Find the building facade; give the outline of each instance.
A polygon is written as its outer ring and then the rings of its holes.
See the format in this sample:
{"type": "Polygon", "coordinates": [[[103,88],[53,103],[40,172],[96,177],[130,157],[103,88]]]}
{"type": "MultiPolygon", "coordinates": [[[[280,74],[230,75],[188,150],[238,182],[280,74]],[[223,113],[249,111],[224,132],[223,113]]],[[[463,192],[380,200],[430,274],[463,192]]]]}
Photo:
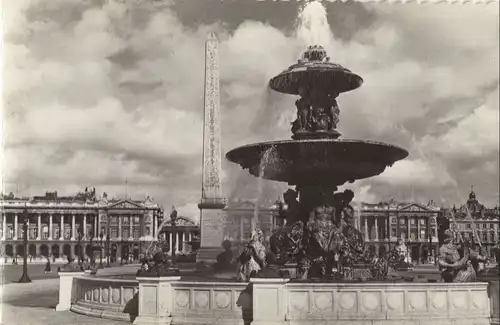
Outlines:
{"type": "Polygon", "coordinates": [[[104,256],[110,256],[111,260],[115,260],[135,258],[143,251],[147,243],[155,239],[163,216],[163,209],[160,205],[153,203],[149,196],[145,200],[119,199],[108,199],[105,192],[100,199],[95,196],[95,190],[87,190],[74,196],[64,197],[58,196],[57,192],[48,192],[43,196],[36,196],[32,198],[17,198],[11,194],[2,196],[0,201],[1,215],[2,255],[6,258],[16,258],[24,255],[23,234],[23,221],[25,213],[27,214],[28,235],[28,254],[35,258],[51,257],[64,259],[70,256],[78,256],[80,248],[85,250],[81,254],[90,256],[93,246],[102,247],[104,256]]]}
{"type": "Polygon", "coordinates": [[[376,253],[381,253],[391,251],[401,239],[408,248],[414,263],[421,263],[425,261],[432,260],[439,248],[438,239],[438,235],[437,218],[441,212],[441,208],[435,206],[432,201],[425,205],[414,203],[400,203],[393,201],[375,204],[361,203],[355,205],[355,223],[356,227],[364,236],[365,241],[367,245],[372,246],[376,253]]]}
{"type": "MultiPolygon", "coordinates": [[[[172,223],[167,217],[160,226],[160,231],[159,236],[165,241],[169,243],[169,248],[172,248],[175,240],[176,248],[176,254],[189,254],[194,252],[193,247],[191,243],[194,241],[199,241],[200,229],[199,225],[190,219],[182,216],[177,217],[175,223],[175,227],[172,223]]],[[[172,249],[169,249],[169,254],[171,255],[173,251],[172,249]]]]}
{"type": "Polygon", "coordinates": [[[500,207],[487,208],[479,202],[473,190],[471,190],[467,201],[458,208],[454,207],[447,215],[450,219],[449,223],[450,227],[461,234],[463,238],[472,238],[474,235],[479,241],[489,257],[494,259],[495,255],[491,248],[499,242],[500,207]]]}

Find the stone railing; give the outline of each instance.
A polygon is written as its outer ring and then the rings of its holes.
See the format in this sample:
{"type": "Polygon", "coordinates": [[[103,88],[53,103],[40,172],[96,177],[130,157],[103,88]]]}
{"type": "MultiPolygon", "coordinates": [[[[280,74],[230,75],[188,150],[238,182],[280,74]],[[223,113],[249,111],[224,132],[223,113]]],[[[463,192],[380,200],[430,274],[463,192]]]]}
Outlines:
{"type": "Polygon", "coordinates": [[[127,280],[108,278],[98,278],[91,276],[80,276],[74,278],[73,282],[71,311],[86,315],[111,319],[133,321],[138,313],[138,290],[139,288],[137,280],[127,280]]]}
{"type": "Polygon", "coordinates": [[[247,295],[247,301],[243,302],[241,297],[242,293],[248,285],[247,283],[203,282],[192,282],[180,281],[180,277],[166,277],[154,278],[139,278],[139,315],[133,323],[137,325],[148,324],[219,324],[235,325],[242,324],[244,316],[240,304],[251,310],[251,296],[247,295]]]}
{"type": "Polygon", "coordinates": [[[410,324],[414,325],[455,324],[488,325],[498,323],[498,309],[494,310],[493,304],[498,302],[498,280],[494,286],[485,282],[465,283],[305,283],[290,282],[286,279],[252,279],[251,283],[181,281],[180,276],[162,277],[138,277],[136,281],[86,276],[79,272],[60,273],[60,295],[57,310],[71,310],[78,313],[105,318],[133,321],[135,325],[174,324],[194,324],[239,325],[247,324],[260,325],[350,324],[377,325],[387,325],[410,324]]]}
{"type": "Polygon", "coordinates": [[[286,286],[288,293],[286,304],[286,318],[289,324],[311,323],[311,321],[335,320],[342,321],[363,321],[370,320],[377,321],[381,324],[401,324],[410,320],[420,325],[427,324],[433,324],[439,319],[441,324],[489,324],[490,308],[487,292],[488,283],[374,283],[340,284],[295,284],[291,283],[286,286]]]}

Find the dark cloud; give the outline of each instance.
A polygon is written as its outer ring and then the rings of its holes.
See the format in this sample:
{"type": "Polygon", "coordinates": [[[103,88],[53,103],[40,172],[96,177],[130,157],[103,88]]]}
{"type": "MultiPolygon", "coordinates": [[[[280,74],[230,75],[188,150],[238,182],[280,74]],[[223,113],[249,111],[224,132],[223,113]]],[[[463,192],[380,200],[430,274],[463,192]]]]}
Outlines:
{"type": "MultiPolygon", "coordinates": [[[[266,88],[269,79],[296,61],[307,44],[307,31],[295,32],[298,2],[193,0],[185,1],[119,1],[17,0],[5,5],[5,98],[3,176],[7,191],[19,189],[22,195],[38,195],[48,188],[70,195],[85,186],[97,185],[112,196],[126,193],[143,198],[147,192],[165,206],[182,206],[194,217],[200,194],[204,69],[204,43],[209,32],[217,31],[220,42],[221,106],[223,152],[250,142],[290,138],[290,124],[295,114],[294,97],[275,93],[266,88]]],[[[325,2],[328,14],[318,36],[333,60],[360,74],[366,81],[361,88],[340,97],[341,117],[339,128],[344,137],[388,142],[408,149],[410,156],[379,176],[351,184],[359,200],[410,199],[460,204],[472,182],[485,205],[498,203],[498,14],[485,6],[399,5],[325,2]]],[[[224,159],[224,191],[227,196],[276,199],[287,185],[257,180],[224,159]]]]}

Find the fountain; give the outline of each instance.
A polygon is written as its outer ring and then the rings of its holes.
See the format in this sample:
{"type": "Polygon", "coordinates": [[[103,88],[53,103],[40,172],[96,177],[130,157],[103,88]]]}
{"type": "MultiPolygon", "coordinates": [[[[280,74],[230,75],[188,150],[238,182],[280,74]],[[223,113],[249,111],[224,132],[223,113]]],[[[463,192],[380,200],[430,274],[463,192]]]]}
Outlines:
{"type": "MultiPolygon", "coordinates": [[[[374,259],[374,263],[365,252],[363,238],[353,224],[353,209],[350,204],[355,194],[349,190],[338,192],[338,186],[381,174],[387,167],[408,156],[408,152],[401,148],[380,142],[344,139],[337,130],[340,110],[336,100],[340,94],[360,87],[363,81],[361,77],[340,65],[331,62],[323,46],[311,45],[298,62],[270,80],[269,87],[276,92],[300,96],[296,102],[297,116],[291,127],[292,139],[252,144],[235,148],[226,154],[227,159],[246,169],[255,177],[286,183],[296,188],[287,190],[279,213],[288,222],[272,237],[275,264],[250,277],[248,282],[208,278],[206,273],[191,278],[185,273],[175,274],[164,268],[159,253],[155,272],[141,274],[134,279],[94,277],[75,272],[60,273],[59,310],[68,310],[104,318],[132,320],[135,325],[157,324],[292,325],[321,324],[417,324],[421,325],[442,324],[490,324],[490,303],[498,302],[498,294],[489,302],[487,283],[429,283],[395,282],[386,280],[387,261],[374,259]],[[367,282],[359,276],[368,268],[374,281],[367,282]]],[[[319,2],[310,2],[302,12],[303,22],[299,36],[311,44],[319,44],[328,39],[329,31],[324,10],[319,2]]],[[[455,263],[449,263],[450,270],[456,267],[455,263]]],[[[455,247],[450,245],[449,250],[455,252],[455,247]]]]}
{"type": "MultiPolygon", "coordinates": [[[[335,193],[340,185],[380,174],[389,166],[408,155],[408,151],[395,146],[379,142],[345,139],[340,139],[340,133],[336,130],[340,112],[336,99],[341,93],[350,91],[360,87],[363,81],[361,77],[340,65],[331,62],[322,46],[314,45],[308,47],[303,56],[297,63],[270,80],[269,87],[278,92],[301,96],[296,102],[297,118],[292,124],[292,140],[277,141],[252,144],[233,149],[226,154],[227,159],[238,164],[255,176],[271,180],[285,182],[294,186],[299,198],[295,215],[287,217],[287,227],[282,230],[277,251],[287,256],[283,262],[296,261],[298,277],[306,280],[311,269],[317,267],[324,269],[336,253],[340,255],[342,271],[363,259],[363,247],[361,235],[353,226],[353,210],[349,204],[353,198],[353,193],[349,191],[335,193]],[[301,249],[290,248],[289,234],[292,230],[300,233],[301,249]],[[290,249],[297,251],[290,255],[290,249]],[[271,151],[273,159],[268,159],[271,151]]],[[[331,275],[323,270],[321,275],[327,278],[331,275]]],[[[349,277],[348,272],[342,272],[345,279],[349,277]]]]}

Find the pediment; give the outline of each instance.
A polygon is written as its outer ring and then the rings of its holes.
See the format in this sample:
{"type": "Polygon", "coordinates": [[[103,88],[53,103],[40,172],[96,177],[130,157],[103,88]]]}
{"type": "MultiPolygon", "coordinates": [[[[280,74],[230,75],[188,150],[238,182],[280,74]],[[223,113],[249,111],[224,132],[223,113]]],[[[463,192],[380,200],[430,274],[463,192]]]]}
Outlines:
{"type": "Polygon", "coordinates": [[[430,209],[422,205],[415,203],[411,203],[401,208],[400,211],[404,211],[419,212],[424,212],[431,211],[430,209]]]}
{"type": "Polygon", "coordinates": [[[142,208],[142,206],[141,205],[131,201],[127,200],[121,200],[121,201],[114,203],[108,206],[108,209],[133,209],[142,208]]]}

